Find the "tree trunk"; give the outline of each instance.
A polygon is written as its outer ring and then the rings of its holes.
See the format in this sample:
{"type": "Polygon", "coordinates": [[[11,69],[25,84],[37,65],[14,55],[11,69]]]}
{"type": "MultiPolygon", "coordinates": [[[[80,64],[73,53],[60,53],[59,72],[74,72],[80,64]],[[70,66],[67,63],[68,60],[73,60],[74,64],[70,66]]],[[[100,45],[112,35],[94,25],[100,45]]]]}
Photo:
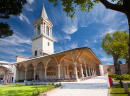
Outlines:
{"type": "Polygon", "coordinates": [[[126,15],[128,20],[129,30],[129,41],[128,48],[129,46],[128,51],[129,55],[128,62],[128,72],[130,75],[130,12],[126,13],[126,15]]]}
{"type": "Polygon", "coordinates": [[[118,56],[113,56],[114,63],[115,69],[115,74],[121,75],[120,63],[119,65],[118,60],[118,56]]]}

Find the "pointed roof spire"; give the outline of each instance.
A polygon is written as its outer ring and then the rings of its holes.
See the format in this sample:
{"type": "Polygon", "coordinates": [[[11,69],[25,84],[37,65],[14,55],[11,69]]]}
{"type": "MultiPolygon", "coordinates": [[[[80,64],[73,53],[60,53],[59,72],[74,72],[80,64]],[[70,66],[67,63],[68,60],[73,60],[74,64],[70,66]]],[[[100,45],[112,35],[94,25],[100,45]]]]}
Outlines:
{"type": "Polygon", "coordinates": [[[48,18],[46,11],[44,7],[44,3],[43,6],[43,7],[39,16],[39,17],[44,18],[48,18]]]}

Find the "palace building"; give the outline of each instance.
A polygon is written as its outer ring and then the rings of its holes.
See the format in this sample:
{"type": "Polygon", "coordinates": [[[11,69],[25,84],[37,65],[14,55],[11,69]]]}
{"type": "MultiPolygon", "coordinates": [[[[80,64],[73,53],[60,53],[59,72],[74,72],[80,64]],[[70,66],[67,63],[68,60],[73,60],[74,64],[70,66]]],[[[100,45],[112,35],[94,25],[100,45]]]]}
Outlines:
{"type": "Polygon", "coordinates": [[[39,16],[34,22],[33,24],[34,26],[34,37],[30,40],[32,40],[32,51],[31,58],[27,58],[18,56],[16,58],[16,62],[12,63],[0,63],[1,64],[0,69],[0,78],[4,80],[8,80],[8,82],[15,82],[34,81],[68,81],[66,80],[72,81],[76,81],[79,79],[83,79],[88,78],[92,76],[99,76],[103,74],[103,71],[102,64],[90,48],[85,47],[68,50],[63,52],[55,53],[54,52],[54,41],[52,37],[52,29],[53,25],[51,21],[48,18],[48,17],[43,4],[43,7],[39,16]],[[9,66],[13,66],[9,68],[8,68],[3,65],[9,66]]]}

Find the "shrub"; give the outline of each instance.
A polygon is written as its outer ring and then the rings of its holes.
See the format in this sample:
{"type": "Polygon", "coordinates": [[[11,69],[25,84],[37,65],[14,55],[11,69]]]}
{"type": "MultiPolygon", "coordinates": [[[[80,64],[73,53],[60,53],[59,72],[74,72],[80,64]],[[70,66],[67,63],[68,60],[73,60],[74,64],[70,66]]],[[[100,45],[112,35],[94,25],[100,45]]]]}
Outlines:
{"type": "Polygon", "coordinates": [[[120,75],[117,74],[108,74],[109,77],[116,78],[120,75]]]}
{"type": "Polygon", "coordinates": [[[15,85],[22,85],[20,83],[16,83],[15,85]]]}
{"type": "Polygon", "coordinates": [[[38,85],[36,82],[34,85],[38,85]]]}
{"type": "Polygon", "coordinates": [[[59,86],[61,86],[61,82],[60,81],[59,86]]]}
{"type": "Polygon", "coordinates": [[[15,85],[12,83],[10,83],[10,85],[15,85]]]}
{"type": "Polygon", "coordinates": [[[52,82],[52,85],[54,85],[54,82],[52,82]]]}
{"type": "Polygon", "coordinates": [[[130,80],[130,78],[129,74],[122,74],[121,76],[117,74],[110,74],[107,76],[114,78],[116,80],[121,80],[119,79],[124,80],[130,80]]]}
{"type": "Polygon", "coordinates": [[[3,83],[3,85],[8,85],[8,83],[3,83]]]}
{"type": "Polygon", "coordinates": [[[28,85],[33,85],[33,82],[32,82],[28,85]]]}

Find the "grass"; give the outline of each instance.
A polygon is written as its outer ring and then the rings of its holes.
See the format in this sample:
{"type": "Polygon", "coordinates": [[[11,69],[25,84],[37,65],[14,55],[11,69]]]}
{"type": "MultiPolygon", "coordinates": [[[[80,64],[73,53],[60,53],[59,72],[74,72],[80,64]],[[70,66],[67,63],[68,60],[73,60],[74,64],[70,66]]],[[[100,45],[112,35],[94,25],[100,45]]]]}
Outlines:
{"type": "MultiPolygon", "coordinates": [[[[116,88],[109,88],[110,94],[110,96],[127,96],[129,95],[125,93],[124,89],[123,87],[122,89],[120,84],[114,84],[114,87],[116,88]]],[[[129,89],[130,91],[130,84],[128,84],[129,89]]]]}
{"type": "Polygon", "coordinates": [[[50,89],[55,87],[55,85],[0,85],[0,96],[32,96],[33,92],[35,92],[37,89],[41,94],[44,90],[44,92],[48,90],[50,90],[50,89]]]}

